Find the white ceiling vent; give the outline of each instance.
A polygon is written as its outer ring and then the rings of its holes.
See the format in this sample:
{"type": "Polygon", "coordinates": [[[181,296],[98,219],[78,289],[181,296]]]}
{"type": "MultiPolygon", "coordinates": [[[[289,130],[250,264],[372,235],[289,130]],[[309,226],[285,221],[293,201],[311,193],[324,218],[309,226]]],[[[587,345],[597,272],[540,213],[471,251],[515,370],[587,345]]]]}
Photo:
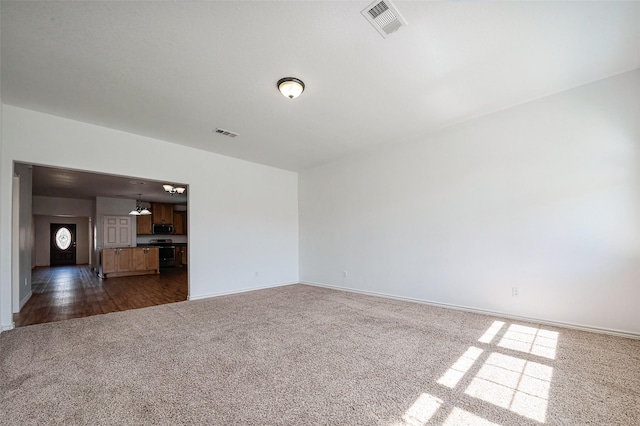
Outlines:
{"type": "Polygon", "coordinates": [[[387,0],[380,1],[378,0],[368,6],[368,7],[361,11],[361,13],[381,35],[385,38],[392,33],[396,31],[401,27],[407,25],[407,23],[397,10],[396,7],[387,0]]]}
{"type": "Polygon", "coordinates": [[[234,137],[239,136],[239,134],[224,129],[218,128],[216,128],[214,132],[225,136],[234,137]]]}

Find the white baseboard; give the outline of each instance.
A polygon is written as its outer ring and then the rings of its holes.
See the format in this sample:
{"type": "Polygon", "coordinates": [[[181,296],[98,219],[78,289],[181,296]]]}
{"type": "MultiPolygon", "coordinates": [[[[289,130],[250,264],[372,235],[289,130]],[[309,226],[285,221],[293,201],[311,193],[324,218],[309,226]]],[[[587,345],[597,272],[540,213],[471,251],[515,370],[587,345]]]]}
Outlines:
{"type": "Polygon", "coordinates": [[[19,310],[21,310],[24,306],[30,299],[32,296],[32,291],[28,291],[30,292],[20,301],[19,306],[19,310]]]}
{"type": "Polygon", "coordinates": [[[530,322],[578,330],[611,335],[640,340],[640,333],[637,333],[621,330],[590,326],[579,324],[546,320],[546,319],[519,316],[500,312],[450,304],[420,299],[362,290],[308,281],[299,281],[302,284],[339,290],[367,295],[424,304],[439,307],[474,313],[521,321],[530,322]]]}
{"type": "Polygon", "coordinates": [[[14,329],[15,327],[15,323],[12,322],[10,325],[4,325],[0,326],[0,333],[4,331],[8,331],[14,329]]]}
{"type": "Polygon", "coordinates": [[[258,290],[280,287],[295,284],[299,284],[299,282],[295,282],[281,283],[255,287],[241,289],[203,295],[189,296],[187,300],[191,301],[215,297],[228,295],[241,293],[258,290]]]}

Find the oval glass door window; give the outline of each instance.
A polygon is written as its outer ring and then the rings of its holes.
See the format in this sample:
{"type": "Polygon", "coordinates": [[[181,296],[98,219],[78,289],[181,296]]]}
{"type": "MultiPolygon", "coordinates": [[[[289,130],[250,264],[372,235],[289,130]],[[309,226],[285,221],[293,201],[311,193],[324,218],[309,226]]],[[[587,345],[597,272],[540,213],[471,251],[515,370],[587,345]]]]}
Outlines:
{"type": "Polygon", "coordinates": [[[63,227],[56,232],[55,238],[55,242],[57,246],[60,250],[66,250],[71,244],[71,233],[67,228],[63,227]]]}

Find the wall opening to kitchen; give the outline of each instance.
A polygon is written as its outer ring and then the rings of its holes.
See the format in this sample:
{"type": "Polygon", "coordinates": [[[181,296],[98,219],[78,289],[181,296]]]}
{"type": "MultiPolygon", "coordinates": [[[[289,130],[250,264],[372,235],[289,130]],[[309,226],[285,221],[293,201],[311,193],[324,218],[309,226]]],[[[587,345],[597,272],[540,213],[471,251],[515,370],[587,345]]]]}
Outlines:
{"type": "Polygon", "coordinates": [[[14,282],[14,322],[19,326],[164,304],[188,299],[189,290],[188,203],[189,189],[186,183],[108,174],[15,162],[14,173],[19,178],[20,192],[17,209],[20,213],[13,224],[15,237],[12,244],[20,249],[13,251],[18,258],[13,276],[14,282]],[[76,260],[73,265],[53,266],[50,260],[52,223],[76,225],[76,260]],[[104,275],[105,255],[109,255],[117,251],[115,274],[104,275]],[[186,189],[181,193],[171,193],[163,188],[167,183],[186,189]],[[150,214],[141,215],[133,214],[140,208],[149,210],[150,214]],[[106,221],[115,219],[118,226],[109,228],[106,221]]]}

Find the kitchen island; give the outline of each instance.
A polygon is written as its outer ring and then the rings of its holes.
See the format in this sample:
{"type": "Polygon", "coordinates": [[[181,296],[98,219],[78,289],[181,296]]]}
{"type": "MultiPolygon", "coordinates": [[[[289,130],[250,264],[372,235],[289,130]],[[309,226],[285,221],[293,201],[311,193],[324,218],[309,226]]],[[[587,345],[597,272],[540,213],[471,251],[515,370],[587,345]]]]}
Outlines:
{"type": "Polygon", "coordinates": [[[159,259],[159,249],[156,247],[136,247],[132,248],[129,247],[125,248],[117,248],[103,249],[101,253],[99,275],[102,278],[152,274],[159,274],[160,270],[159,259]]]}

